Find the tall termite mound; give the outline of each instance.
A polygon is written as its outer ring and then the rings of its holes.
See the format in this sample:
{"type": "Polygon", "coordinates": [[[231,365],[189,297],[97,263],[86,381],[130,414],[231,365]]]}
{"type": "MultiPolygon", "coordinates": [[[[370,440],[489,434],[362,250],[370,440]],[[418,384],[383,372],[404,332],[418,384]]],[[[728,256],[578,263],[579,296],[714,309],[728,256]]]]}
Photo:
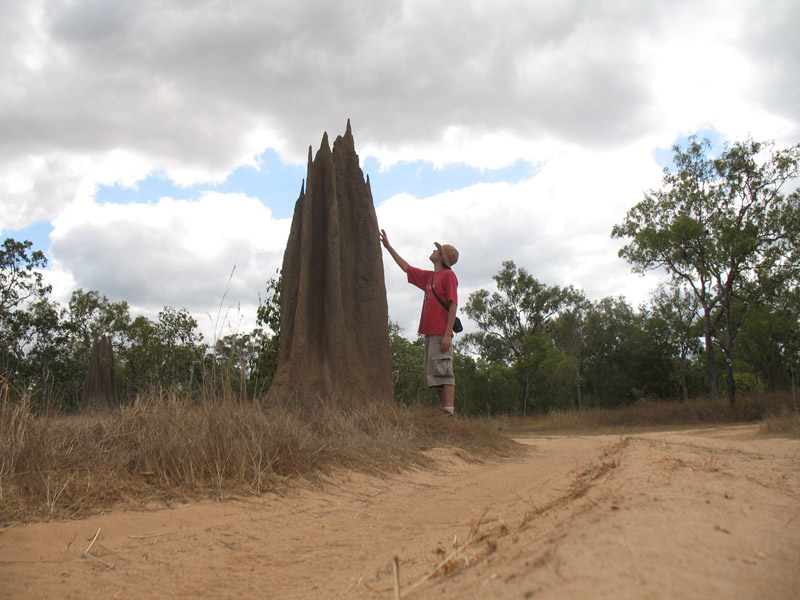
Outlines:
{"type": "Polygon", "coordinates": [[[267,400],[305,405],[332,403],[343,405],[391,400],[393,391],[386,294],[378,225],[368,178],[364,180],[348,120],[345,136],[337,136],[331,152],[326,132],[314,159],[309,146],[307,177],[296,204],[282,267],[280,345],[278,366],[267,400]]]}

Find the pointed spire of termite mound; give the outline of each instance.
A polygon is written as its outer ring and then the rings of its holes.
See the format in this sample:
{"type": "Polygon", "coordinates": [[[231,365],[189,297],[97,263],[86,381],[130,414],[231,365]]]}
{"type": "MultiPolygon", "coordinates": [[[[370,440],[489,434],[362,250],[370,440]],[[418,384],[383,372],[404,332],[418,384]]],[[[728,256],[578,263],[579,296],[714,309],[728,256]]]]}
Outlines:
{"type": "Polygon", "coordinates": [[[348,120],[346,135],[337,137],[331,151],[326,132],[316,156],[309,160],[308,173],[296,206],[282,266],[280,352],[278,368],[269,394],[270,401],[284,401],[309,405],[320,401],[348,404],[391,400],[393,394],[391,354],[389,346],[388,313],[378,226],[369,184],[364,180],[348,120]]]}

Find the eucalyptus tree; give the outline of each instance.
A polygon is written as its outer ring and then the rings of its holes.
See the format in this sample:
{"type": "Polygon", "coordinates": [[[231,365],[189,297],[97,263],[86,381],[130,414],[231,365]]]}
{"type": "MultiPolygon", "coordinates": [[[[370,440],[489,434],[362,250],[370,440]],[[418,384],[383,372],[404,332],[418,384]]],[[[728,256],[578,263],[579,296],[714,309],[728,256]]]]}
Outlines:
{"type": "Polygon", "coordinates": [[[157,339],[162,355],[162,373],[163,381],[172,388],[180,388],[186,390],[191,390],[196,376],[196,371],[200,366],[206,350],[202,335],[197,331],[198,323],[185,308],[178,309],[173,307],[165,306],[158,314],[157,322],[155,326],[157,339]]]}
{"type": "Polygon", "coordinates": [[[695,331],[699,316],[699,304],[696,296],[676,282],[659,285],[651,298],[650,311],[653,318],[662,320],[666,326],[664,334],[666,338],[665,342],[673,348],[677,373],[682,398],[685,402],[689,397],[689,392],[687,380],[690,358],[698,352],[698,339],[695,331]]]}
{"type": "Polygon", "coordinates": [[[737,364],[745,364],[763,386],[773,390],[784,386],[789,387],[794,366],[793,353],[794,346],[800,337],[800,325],[797,314],[783,306],[764,303],[753,309],[750,316],[742,328],[737,340],[737,364]]]}
{"type": "Polygon", "coordinates": [[[166,306],[158,313],[157,320],[153,321],[142,315],[137,316],[126,328],[125,341],[119,353],[122,372],[121,385],[130,399],[138,395],[167,391],[172,392],[180,391],[187,394],[193,391],[199,381],[198,372],[202,366],[207,347],[202,341],[202,335],[197,332],[197,321],[186,310],[166,306]]]}
{"type": "Polygon", "coordinates": [[[79,289],[73,292],[68,303],[68,315],[66,325],[74,337],[74,348],[80,353],[87,352],[100,338],[108,336],[112,341],[114,346],[119,347],[123,344],[124,336],[131,321],[128,303],[124,301],[113,302],[95,290],[86,291],[79,289]]]}
{"type": "Polygon", "coordinates": [[[25,336],[30,331],[32,317],[30,313],[31,306],[47,298],[51,288],[44,284],[41,270],[47,265],[46,256],[40,251],[32,250],[33,243],[29,241],[18,242],[12,238],[6,238],[0,248],[0,375],[10,375],[19,368],[24,356],[25,336]]]}
{"type": "Polygon", "coordinates": [[[519,410],[523,415],[527,411],[533,368],[531,361],[531,349],[537,346],[528,338],[544,334],[561,312],[567,310],[582,298],[581,294],[572,287],[549,286],[539,281],[522,268],[518,268],[513,261],[503,261],[503,268],[493,277],[498,291],[491,293],[484,288],[470,294],[464,311],[478,325],[478,331],[464,336],[464,342],[477,350],[484,360],[516,366],[522,383],[518,406],[519,410]]]}
{"type": "Polygon", "coordinates": [[[590,394],[590,400],[593,407],[622,404],[634,400],[637,381],[631,374],[631,365],[635,357],[634,346],[631,342],[638,328],[637,314],[623,297],[607,297],[593,303],[586,316],[586,342],[584,350],[584,361],[585,377],[590,394]]]}
{"type": "Polygon", "coordinates": [[[6,238],[0,248],[0,319],[6,318],[12,310],[21,306],[25,301],[39,298],[50,292],[50,287],[44,285],[41,270],[47,265],[47,259],[41,251],[32,251],[32,242],[28,241],[18,242],[12,238],[6,238]]]}
{"type": "Polygon", "coordinates": [[[755,142],[749,139],[725,149],[718,158],[712,158],[710,141],[691,138],[685,150],[674,146],[675,171],[665,170],[661,189],[648,191],[643,200],[628,212],[624,221],[612,228],[612,237],[630,240],[619,252],[639,272],[664,268],[673,278],[688,285],[701,305],[711,397],[718,394],[714,344],[715,337],[723,330],[722,347],[726,358],[728,397],[734,403],[736,390],[733,372],[733,353],[737,334],[753,307],[767,294],[788,280],[796,280],[800,267],[800,196],[797,191],[785,196],[781,191],[785,184],[797,176],[800,159],[800,144],[781,150],[774,150],[774,144],[755,142]]]}
{"type": "Polygon", "coordinates": [[[24,381],[34,403],[46,411],[55,408],[63,408],[64,392],[76,378],[76,372],[83,371],[72,362],[71,338],[65,326],[66,311],[62,306],[46,297],[42,297],[34,302],[28,302],[25,310],[17,321],[21,355],[25,356],[20,364],[16,374],[24,381]]]}
{"type": "Polygon", "coordinates": [[[578,410],[583,409],[583,393],[584,365],[589,332],[587,326],[587,319],[593,308],[593,303],[586,298],[582,293],[577,293],[574,301],[568,308],[560,314],[553,328],[554,339],[557,347],[573,358],[575,397],[578,410]]]}
{"type": "Polygon", "coordinates": [[[157,327],[155,323],[142,314],[132,320],[126,332],[126,342],[118,354],[120,367],[122,376],[118,380],[125,396],[132,400],[138,395],[156,390],[162,385],[163,373],[163,360],[157,327]]]}

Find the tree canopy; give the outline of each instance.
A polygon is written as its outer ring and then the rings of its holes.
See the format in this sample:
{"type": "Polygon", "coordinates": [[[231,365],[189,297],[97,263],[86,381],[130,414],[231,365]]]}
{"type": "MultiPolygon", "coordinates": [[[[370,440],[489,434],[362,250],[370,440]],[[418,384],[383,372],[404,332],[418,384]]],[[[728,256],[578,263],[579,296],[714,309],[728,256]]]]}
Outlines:
{"type": "Polygon", "coordinates": [[[713,159],[710,141],[691,138],[686,148],[674,147],[674,170],[665,169],[661,189],[648,191],[643,200],[629,211],[624,221],[613,228],[611,237],[629,240],[618,253],[638,272],[662,268],[674,279],[691,288],[702,309],[711,396],[718,394],[714,352],[714,338],[722,333],[721,347],[725,355],[728,394],[732,403],[736,397],[733,364],[736,337],[748,315],[765,297],[783,285],[795,283],[800,272],[800,196],[796,190],[787,196],[782,193],[784,185],[797,176],[800,163],[800,144],[781,150],[774,149],[774,144],[748,140],[734,144],[713,159]]]}

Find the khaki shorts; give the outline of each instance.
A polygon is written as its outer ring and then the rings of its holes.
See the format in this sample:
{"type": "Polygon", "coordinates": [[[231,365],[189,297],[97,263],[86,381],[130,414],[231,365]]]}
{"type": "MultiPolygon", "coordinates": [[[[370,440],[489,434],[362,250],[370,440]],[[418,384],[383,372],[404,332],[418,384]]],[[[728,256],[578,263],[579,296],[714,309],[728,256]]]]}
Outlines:
{"type": "Polygon", "coordinates": [[[441,352],[442,335],[425,335],[425,341],[424,376],[425,389],[439,389],[446,385],[455,385],[455,381],[453,367],[453,349],[452,344],[448,352],[441,352]]]}

